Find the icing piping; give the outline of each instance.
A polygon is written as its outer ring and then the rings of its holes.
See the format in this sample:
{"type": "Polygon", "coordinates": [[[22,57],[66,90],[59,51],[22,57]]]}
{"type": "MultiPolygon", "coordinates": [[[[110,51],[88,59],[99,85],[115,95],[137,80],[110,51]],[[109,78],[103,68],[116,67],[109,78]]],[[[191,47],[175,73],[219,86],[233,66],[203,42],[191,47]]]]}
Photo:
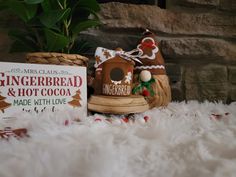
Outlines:
{"type": "Polygon", "coordinates": [[[163,65],[153,65],[149,66],[136,66],[135,69],[165,69],[165,66],[163,65]]]}

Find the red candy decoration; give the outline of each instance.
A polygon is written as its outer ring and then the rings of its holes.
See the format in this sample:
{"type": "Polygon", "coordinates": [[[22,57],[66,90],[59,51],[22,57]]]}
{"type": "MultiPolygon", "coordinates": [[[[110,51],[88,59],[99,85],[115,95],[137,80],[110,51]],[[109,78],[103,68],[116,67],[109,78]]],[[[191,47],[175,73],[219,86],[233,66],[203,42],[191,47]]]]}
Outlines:
{"type": "Polygon", "coordinates": [[[65,126],[68,126],[69,124],[69,120],[65,120],[64,123],[65,126]]]}
{"type": "Polygon", "coordinates": [[[99,118],[95,118],[95,121],[101,121],[103,120],[99,118]]]}
{"type": "Polygon", "coordinates": [[[225,117],[225,116],[228,116],[230,114],[227,112],[223,114],[211,114],[210,119],[220,120],[224,118],[227,118],[227,117],[225,117]],[[224,115],[225,115],[225,116],[224,115]]]}
{"type": "Polygon", "coordinates": [[[126,117],[122,118],[122,120],[126,123],[130,122],[128,121],[130,120],[126,117]]]}
{"type": "Polygon", "coordinates": [[[144,116],[144,119],[146,123],[150,118],[148,117],[150,116],[144,116]]]}

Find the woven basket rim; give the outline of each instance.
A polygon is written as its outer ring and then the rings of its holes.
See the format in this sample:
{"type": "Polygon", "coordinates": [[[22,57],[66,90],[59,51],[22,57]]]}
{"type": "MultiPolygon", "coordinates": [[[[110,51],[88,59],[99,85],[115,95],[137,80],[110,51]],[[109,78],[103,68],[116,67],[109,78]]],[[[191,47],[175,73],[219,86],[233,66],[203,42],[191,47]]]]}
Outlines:
{"type": "Polygon", "coordinates": [[[62,57],[66,59],[80,59],[86,62],[89,60],[87,57],[77,54],[68,54],[64,53],[50,52],[34,52],[30,53],[27,53],[26,56],[27,58],[34,57],[44,57],[42,58],[47,57],[45,58],[50,57],[62,57]]]}

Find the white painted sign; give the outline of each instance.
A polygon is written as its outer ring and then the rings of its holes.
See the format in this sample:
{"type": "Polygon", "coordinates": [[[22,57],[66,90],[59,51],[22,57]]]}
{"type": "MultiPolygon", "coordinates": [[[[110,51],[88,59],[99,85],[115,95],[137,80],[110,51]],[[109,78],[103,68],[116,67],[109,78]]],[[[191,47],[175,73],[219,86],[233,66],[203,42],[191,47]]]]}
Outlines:
{"type": "Polygon", "coordinates": [[[10,63],[0,62],[0,118],[6,119],[9,118],[14,117],[18,118],[19,114],[25,112],[34,114],[38,114],[47,111],[54,112],[63,111],[67,112],[69,111],[76,112],[80,115],[87,114],[87,88],[86,71],[86,67],[71,66],[49,65],[27,64],[14,63],[10,63]]]}

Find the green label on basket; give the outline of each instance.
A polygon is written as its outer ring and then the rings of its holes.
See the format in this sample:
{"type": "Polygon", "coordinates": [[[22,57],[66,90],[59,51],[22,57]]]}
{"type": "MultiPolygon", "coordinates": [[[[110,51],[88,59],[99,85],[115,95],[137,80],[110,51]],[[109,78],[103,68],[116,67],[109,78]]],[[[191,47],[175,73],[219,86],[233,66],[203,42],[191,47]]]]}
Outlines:
{"type": "Polygon", "coordinates": [[[14,117],[18,118],[21,114],[26,112],[28,113],[37,114],[45,112],[72,112],[78,115],[87,114],[87,90],[86,67],[71,66],[49,65],[30,64],[10,63],[0,62],[0,118],[6,119],[14,117]]]}

